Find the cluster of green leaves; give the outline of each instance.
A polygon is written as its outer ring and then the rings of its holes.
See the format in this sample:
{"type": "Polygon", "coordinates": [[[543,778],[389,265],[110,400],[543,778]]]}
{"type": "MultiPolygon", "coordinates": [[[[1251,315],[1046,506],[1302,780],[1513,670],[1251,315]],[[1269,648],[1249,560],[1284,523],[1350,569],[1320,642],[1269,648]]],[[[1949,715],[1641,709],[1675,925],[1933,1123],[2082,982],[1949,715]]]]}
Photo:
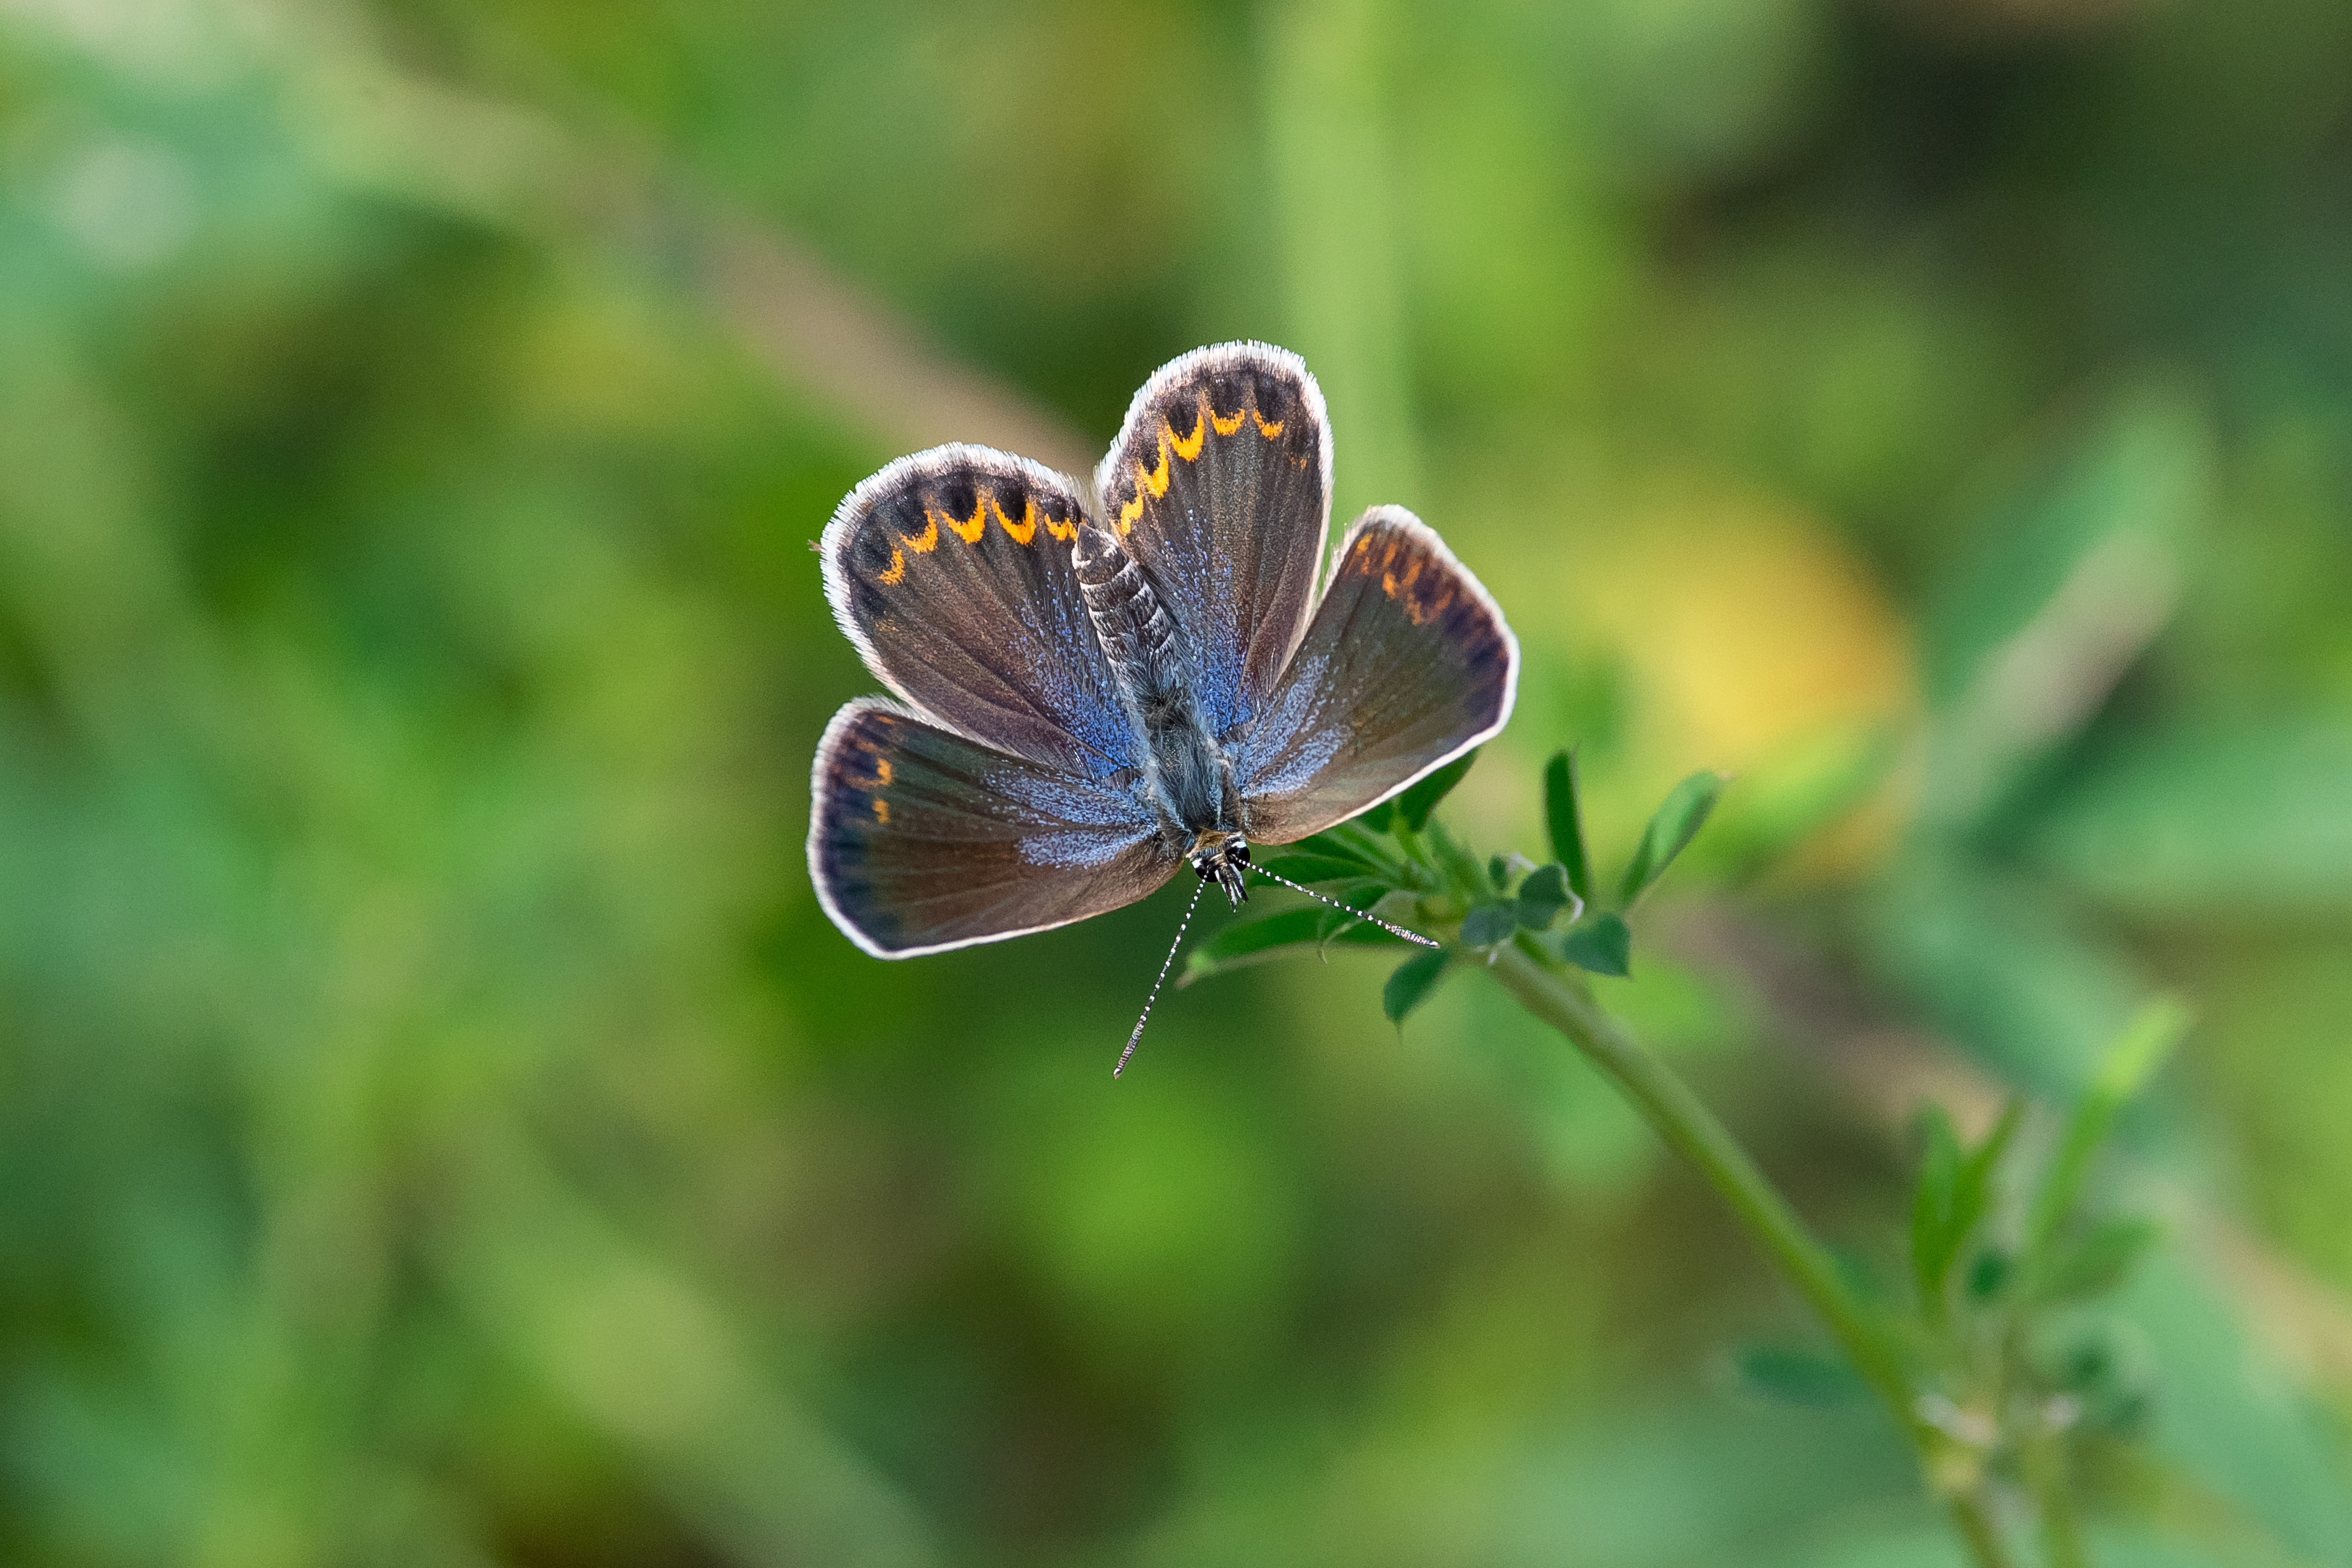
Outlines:
{"type": "MultiPolygon", "coordinates": [[[[2136,1333],[2109,1303],[2162,1234],[2154,1220],[2092,1202],[2088,1177],[2121,1110],[2147,1082],[2185,1030],[2186,1013],[2168,998],[2150,1004],[2105,1053],[2093,1082],[2062,1116],[2037,1114],[2019,1097],[1972,1143],[1938,1106],[1921,1116],[1922,1155],[1910,1205],[1907,1291],[1877,1293],[1892,1336],[1906,1347],[1922,1396],[1921,1414],[1944,1437],[1945,1484],[1973,1491],[1990,1481],[2030,1493],[2055,1556],[2069,1561],[2072,1505],[2069,1483],[2089,1445],[2138,1434],[2151,1408],[2154,1372],[2136,1333]],[[2030,1121],[2048,1135],[2028,1135],[2030,1121]]],[[[1749,1387],[1792,1403],[1817,1405],[1862,1395],[1859,1381],[1838,1362],[1798,1349],[1772,1345],[1743,1352],[1738,1369],[1749,1387]]]]}
{"type": "Polygon", "coordinates": [[[1444,947],[1413,953],[1391,975],[1383,989],[1384,1011],[1399,1023],[1429,995],[1451,964],[1465,957],[1486,956],[1523,934],[1551,955],[1593,974],[1622,977],[1631,973],[1632,933],[1625,915],[1693,841],[1717,804],[1727,780],[1716,772],[1696,772],[1677,784],[1653,815],[1620,876],[1605,883],[1595,879],[1583,826],[1574,753],[1563,750],[1549,759],[1543,775],[1549,860],[1540,864],[1517,852],[1478,859],[1432,817],[1434,809],[1466,774],[1478,753],[1465,754],[1350,821],[1259,857],[1265,867],[1323,893],[1344,908],[1318,905],[1289,908],[1229,925],[1192,951],[1181,984],[1275,957],[1346,946],[1404,946],[1400,939],[1362,915],[1372,914],[1453,936],[1444,947]]]}

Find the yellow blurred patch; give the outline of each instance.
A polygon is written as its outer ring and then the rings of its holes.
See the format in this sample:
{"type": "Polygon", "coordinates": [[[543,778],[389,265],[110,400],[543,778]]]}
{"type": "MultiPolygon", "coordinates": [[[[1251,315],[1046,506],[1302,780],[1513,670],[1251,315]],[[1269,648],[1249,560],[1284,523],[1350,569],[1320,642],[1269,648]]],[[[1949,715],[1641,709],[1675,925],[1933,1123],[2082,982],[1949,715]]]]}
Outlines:
{"type": "MultiPolygon", "coordinates": [[[[1781,792],[1782,776],[1819,769],[1822,755],[1865,733],[1909,734],[1918,707],[1909,626],[1864,567],[1825,526],[1795,508],[1751,497],[1728,496],[1635,507],[1602,538],[1557,557],[1558,590],[1575,612],[1570,622],[1582,656],[1604,653],[1621,662],[1629,687],[1628,729],[1621,777],[1626,810],[1643,813],[1676,778],[1705,767],[1738,776],[1723,809],[1729,818],[1749,799],[1781,792]]],[[[1804,877],[1853,873],[1877,858],[1905,818],[1910,792],[1902,768],[1806,847],[1788,869],[1804,877]]]]}

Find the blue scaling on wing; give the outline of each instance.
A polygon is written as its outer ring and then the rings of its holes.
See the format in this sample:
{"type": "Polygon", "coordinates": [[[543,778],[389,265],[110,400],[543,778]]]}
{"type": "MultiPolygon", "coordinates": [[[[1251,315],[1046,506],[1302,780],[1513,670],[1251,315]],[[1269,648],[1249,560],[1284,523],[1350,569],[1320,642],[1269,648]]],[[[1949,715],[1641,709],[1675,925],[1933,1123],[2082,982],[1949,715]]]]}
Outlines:
{"type": "Polygon", "coordinates": [[[1155,830],[1158,819],[1143,806],[1133,790],[1097,787],[1092,780],[1084,788],[1015,761],[987,768],[979,776],[982,788],[1028,814],[1037,826],[1016,839],[1016,849],[1025,864],[1047,869],[1090,870],[1115,864],[1133,848],[1139,831],[1155,830]]]}
{"type": "Polygon", "coordinates": [[[1258,716],[1305,631],[1328,520],[1330,488],[1330,442],[1320,392],[1296,355],[1265,345],[1244,342],[1195,350],[1161,368],[1139,392],[1097,478],[1104,525],[1140,566],[1183,632],[1203,714],[1215,738],[1225,739],[1258,716]]]}
{"type": "Polygon", "coordinates": [[[992,749],[882,700],[850,702],[836,715],[820,745],[813,772],[809,863],[820,902],[837,925],[867,951],[885,957],[908,956],[1043,930],[1124,905],[1160,887],[1179,862],[1160,842],[1154,821],[1129,788],[1083,778],[992,749]]]}
{"type": "Polygon", "coordinates": [[[1084,516],[1070,481],[1035,464],[984,448],[952,444],[899,460],[863,483],[841,504],[821,543],[826,591],[838,622],[875,674],[904,699],[947,727],[1011,755],[1091,779],[1108,779],[1139,768],[1134,736],[1086,611],[1070,562],[1070,544],[1084,516]]]}
{"type": "Polygon", "coordinates": [[[1352,729],[1342,724],[1320,722],[1329,682],[1330,652],[1301,650],[1283,684],[1276,688],[1259,720],[1234,749],[1233,761],[1245,796],[1285,797],[1303,791],[1352,739],[1352,729]]]}
{"type": "Polygon", "coordinates": [[[1292,842],[1355,815],[1494,736],[1507,721],[1516,695],[1517,643],[1493,599],[1431,530],[1400,507],[1374,507],[1351,528],[1334,560],[1330,580],[1285,675],[1233,755],[1252,841],[1292,842]]]}

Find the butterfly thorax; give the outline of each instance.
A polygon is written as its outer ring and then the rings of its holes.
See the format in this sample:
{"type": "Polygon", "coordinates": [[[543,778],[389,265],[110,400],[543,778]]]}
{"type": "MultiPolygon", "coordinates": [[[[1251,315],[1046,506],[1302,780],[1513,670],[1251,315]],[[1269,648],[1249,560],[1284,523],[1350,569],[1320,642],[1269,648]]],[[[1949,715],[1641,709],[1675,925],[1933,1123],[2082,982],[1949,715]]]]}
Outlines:
{"type": "Polygon", "coordinates": [[[1232,856],[1226,845],[1242,842],[1242,805],[1231,762],[1212,734],[1202,709],[1182,634],[1139,562],[1106,529],[1083,524],[1073,545],[1072,559],[1084,600],[1138,738],[1144,764],[1140,789],[1161,821],[1161,838],[1171,855],[1180,855],[1234,892],[1240,877],[1221,875],[1232,856]]]}

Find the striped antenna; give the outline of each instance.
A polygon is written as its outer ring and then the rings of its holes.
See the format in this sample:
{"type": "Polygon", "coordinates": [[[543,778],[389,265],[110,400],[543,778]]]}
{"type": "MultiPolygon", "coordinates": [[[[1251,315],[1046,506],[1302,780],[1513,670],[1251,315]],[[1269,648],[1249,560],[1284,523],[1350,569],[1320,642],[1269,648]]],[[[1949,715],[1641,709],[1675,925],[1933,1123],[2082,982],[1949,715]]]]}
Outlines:
{"type": "Polygon", "coordinates": [[[1358,910],[1297,883],[1263,866],[1252,864],[1248,869],[1327,904],[1356,919],[1369,921],[1401,938],[1431,948],[1442,947],[1441,943],[1395,925],[1365,911],[1358,910]]]}
{"type": "Polygon", "coordinates": [[[1119,1077],[1139,1041],[1166,975],[1180,946],[1207,883],[1205,875],[1196,883],[1194,893],[1140,1015],[1114,1068],[1114,1080],[1119,1077]]]}

